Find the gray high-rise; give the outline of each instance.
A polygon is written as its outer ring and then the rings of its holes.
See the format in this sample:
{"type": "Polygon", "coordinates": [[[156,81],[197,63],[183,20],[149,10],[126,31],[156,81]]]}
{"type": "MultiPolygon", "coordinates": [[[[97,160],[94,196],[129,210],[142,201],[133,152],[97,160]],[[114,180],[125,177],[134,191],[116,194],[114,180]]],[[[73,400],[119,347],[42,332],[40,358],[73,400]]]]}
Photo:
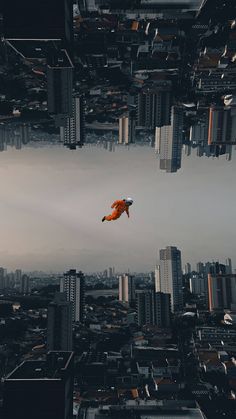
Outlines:
{"type": "Polygon", "coordinates": [[[73,77],[73,65],[69,56],[66,50],[62,50],[55,53],[53,52],[47,62],[47,81],[48,103],[48,111],[52,116],[64,118],[72,117],[72,99],[73,77]]]}
{"type": "Polygon", "coordinates": [[[165,81],[158,84],[152,89],[145,89],[140,93],[136,97],[136,119],[137,125],[152,129],[155,129],[155,127],[161,127],[166,125],[170,125],[171,119],[171,101],[172,103],[171,94],[171,81],[165,81]]]}
{"type": "Polygon", "coordinates": [[[78,322],[82,322],[84,317],[84,276],[81,271],[77,273],[75,269],[72,269],[65,273],[63,278],[61,278],[60,287],[60,292],[65,292],[67,301],[72,301],[72,320],[78,322]]]}
{"type": "Polygon", "coordinates": [[[122,301],[128,303],[133,303],[135,300],[135,277],[131,275],[127,274],[125,274],[119,276],[119,301],[122,301]]]}
{"type": "Polygon", "coordinates": [[[170,327],[171,319],[170,294],[166,294],[161,292],[155,292],[154,289],[147,289],[145,290],[140,290],[136,291],[136,304],[137,318],[137,322],[139,326],[148,325],[153,325],[157,326],[161,328],[166,328],[170,327]]]}
{"type": "Polygon", "coordinates": [[[4,268],[0,267],[0,291],[3,291],[5,287],[5,281],[4,268]]]}
{"type": "Polygon", "coordinates": [[[56,293],[54,301],[49,304],[48,309],[48,314],[47,337],[47,346],[48,350],[71,351],[72,349],[72,302],[66,300],[66,293],[56,293]]]}
{"type": "Polygon", "coordinates": [[[156,142],[158,145],[158,149],[160,153],[160,170],[166,170],[166,172],[175,172],[181,168],[182,148],[183,126],[183,113],[182,109],[174,106],[171,112],[171,125],[166,125],[156,129],[156,142]]]}
{"type": "Polygon", "coordinates": [[[159,280],[158,277],[155,284],[156,292],[161,292],[165,293],[170,294],[171,298],[171,308],[173,312],[180,310],[183,308],[182,268],[181,259],[181,252],[175,246],[169,246],[164,249],[160,249],[160,259],[159,280]]]}
{"type": "Polygon", "coordinates": [[[76,96],[78,97],[73,97],[72,102],[72,116],[66,119],[65,127],[63,126],[60,127],[60,133],[61,139],[64,143],[64,145],[71,149],[76,149],[76,146],[83,147],[85,140],[85,121],[84,104],[84,100],[83,96],[76,96]]]}
{"type": "Polygon", "coordinates": [[[148,289],[146,290],[140,290],[136,291],[136,301],[137,319],[137,323],[139,326],[146,325],[155,325],[155,305],[154,290],[148,289]]]}
{"type": "Polygon", "coordinates": [[[28,275],[24,274],[23,274],[21,278],[21,282],[20,289],[21,293],[26,295],[30,293],[30,277],[28,275]]]}
{"type": "Polygon", "coordinates": [[[171,319],[171,303],[170,294],[160,292],[156,292],[155,295],[155,323],[158,327],[162,328],[166,328],[170,327],[171,319]]]}

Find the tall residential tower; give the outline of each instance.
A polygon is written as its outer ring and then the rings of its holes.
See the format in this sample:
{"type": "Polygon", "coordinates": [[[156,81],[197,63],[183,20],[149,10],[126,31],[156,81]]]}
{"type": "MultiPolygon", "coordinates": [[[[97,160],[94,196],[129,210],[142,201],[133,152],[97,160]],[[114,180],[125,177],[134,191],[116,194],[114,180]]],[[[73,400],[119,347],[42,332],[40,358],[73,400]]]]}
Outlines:
{"type": "Polygon", "coordinates": [[[173,312],[183,309],[183,299],[182,276],[181,253],[177,248],[172,246],[169,246],[164,249],[160,249],[160,260],[159,281],[157,276],[156,285],[156,292],[160,292],[170,294],[171,298],[171,308],[173,312]]]}
{"type": "Polygon", "coordinates": [[[72,317],[73,321],[79,322],[83,322],[84,312],[84,276],[81,271],[77,273],[75,269],[72,269],[65,273],[63,278],[61,279],[60,288],[60,292],[66,293],[66,300],[72,302],[72,317]]]}

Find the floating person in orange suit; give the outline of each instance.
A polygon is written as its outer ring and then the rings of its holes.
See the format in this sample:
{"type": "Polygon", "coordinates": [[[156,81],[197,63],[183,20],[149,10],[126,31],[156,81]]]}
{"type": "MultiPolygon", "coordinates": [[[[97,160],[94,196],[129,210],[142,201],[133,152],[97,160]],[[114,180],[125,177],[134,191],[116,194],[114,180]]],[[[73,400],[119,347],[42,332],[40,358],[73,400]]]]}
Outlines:
{"type": "Polygon", "coordinates": [[[133,199],[131,198],[127,198],[122,200],[117,200],[112,204],[111,208],[114,209],[112,213],[110,215],[106,216],[103,217],[102,222],[107,221],[112,221],[117,219],[121,216],[123,212],[126,212],[128,217],[129,217],[129,208],[133,203],[133,199]]]}

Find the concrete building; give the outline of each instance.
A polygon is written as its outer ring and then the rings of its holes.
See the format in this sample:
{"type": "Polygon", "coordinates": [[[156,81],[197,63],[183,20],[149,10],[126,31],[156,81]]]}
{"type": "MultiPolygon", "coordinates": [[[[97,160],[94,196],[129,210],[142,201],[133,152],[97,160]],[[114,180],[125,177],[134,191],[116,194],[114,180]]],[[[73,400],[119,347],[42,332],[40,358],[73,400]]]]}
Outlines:
{"type": "Polygon", "coordinates": [[[171,323],[171,307],[170,294],[166,294],[161,292],[156,292],[155,295],[155,323],[158,327],[163,328],[169,328],[171,323]]]}
{"type": "Polygon", "coordinates": [[[48,309],[48,314],[47,337],[47,346],[48,350],[67,351],[72,351],[72,302],[66,300],[66,293],[56,293],[54,301],[49,304],[48,309]]]}
{"type": "Polygon", "coordinates": [[[205,121],[199,121],[190,127],[190,140],[193,145],[198,144],[207,145],[208,139],[208,119],[207,116],[205,121]]]}
{"type": "Polygon", "coordinates": [[[142,6],[153,7],[171,8],[185,10],[192,10],[199,11],[202,6],[204,2],[203,0],[141,0],[141,4],[142,6]]]}
{"type": "Polygon", "coordinates": [[[221,144],[227,144],[231,145],[236,144],[236,107],[230,108],[225,107],[221,106],[211,106],[209,110],[209,114],[208,137],[208,145],[216,144],[220,145],[221,144]]]}
{"type": "Polygon", "coordinates": [[[186,263],[184,269],[184,273],[188,275],[191,273],[191,264],[190,263],[186,263]]]}
{"type": "Polygon", "coordinates": [[[20,269],[16,269],[14,276],[15,284],[16,287],[20,289],[21,289],[22,275],[22,270],[20,269]]]}
{"type": "Polygon", "coordinates": [[[177,248],[172,246],[169,246],[164,249],[160,249],[160,267],[159,284],[157,280],[156,287],[156,292],[166,293],[171,295],[171,310],[174,312],[182,309],[183,305],[182,275],[181,252],[177,248]]]}
{"type": "Polygon", "coordinates": [[[220,273],[216,274],[212,273],[208,273],[208,298],[209,310],[211,311],[228,309],[231,310],[236,310],[236,274],[228,274],[220,273]]]}
{"type": "Polygon", "coordinates": [[[4,268],[0,267],[0,292],[4,290],[5,286],[5,277],[4,268]]]}
{"type": "Polygon", "coordinates": [[[65,273],[63,278],[61,279],[60,288],[60,292],[65,293],[67,301],[72,301],[72,317],[73,321],[78,322],[82,322],[84,315],[84,276],[81,271],[77,273],[75,269],[72,269],[65,273]]]}
{"type": "Polygon", "coordinates": [[[135,302],[135,277],[131,275],[127,274],[125,274],[119,276],[119,301],[125,302],[127,303],[131,303],[131,304],[135,302]]]}
{"type": "Polygon", "coordinates": [[[24,274],[23,274],[21,278],[20,290],[22,294],[26,295],[30,293],[30,277],[28,275],[24,274]]]}
{"type": "Polygon", "coordinates": [[[190,291],[192,294],[205,296],[206,298],[208,295],[208,288],[207,279],[206,275],[196,274],[192,274],[189,281],[190,281],[190,291]]]}
{"type": "Polygon", "coordinates": [[[170,173],[171,172],[175,172],[181,168],[182,150],[183,126],[183,112],[181,108],[176,107],[172,107],[171,118],[171,125],[162,127],[156,129],[156,141],[159,145],[160,153],[160,169],[170,173]]]}
{"type": "Polygon", "coordinates": [[[132,109],[129,113],[129,119],[128,136],[128,141],[125,142],[125,144],[127,144],[131,143],[131,144],[135,143],[136,133],[136,122],[135,111],[133,110],[132,109]]]}
{"type": "Polygon", "coordinates": [[[121,405],[103,405],[90,407],[86,406],[80,408],[78,419],[95,419],[99,417],[101,419],[110,419],[117,417],[124,419],[130,419],[133,414],[135,418],[147,418],[147,417],[159,419],[167,418],[170,419],[176,419],[174,418],[182,419],[186,418],[191,419],[204,419],[204,415],[195,401],[175,400],[127,400],[121,405]]]}
{"type": "Polygon", "coordinates": [[[134,115],[135,114],[131,111],[127,116],[120,117],[119,120],[119,136],[118,143],[121,144],[125,144],[127,145],[135,142],[135,137],[136,123],[134,115]]]}
{"type": "Polygon", "coordinates": [[[66,146],[71,149],[76,149],[76,146],[83,147],[85,140],[85,120],[84,103],[84,99],[82,95],[78,97],[73,97],[72,102],[72,117],[66,119],[65,127],[63,126],[60,127],[60,132],[61,140],[64,144],[66,146]]]}
{"type": "Polygon", "coordinates": [[[157,86],[152,89],[148,89],[144,90],[136,96],[136,120],[137,126],[141,126],[146,128],[153,129],[167,125],[170,125],[171,121],[171,104],[172,100],[171,87],[172,86],[170,81],[166,81],[157,86]]]}
{"type": "Polygon", "coordinates": [[[158,265],[155,267],[154,276],[154,282],[155,292],[160,292],[160,265],[158,265]]]}
{"type": "Polygon", "coordinates": [[[56,352],[52,351],[47,354],[47,360],[31,360],[25,361],[13,370],[4,380],[3,409],[5,419],[19,418],[30,419],[71,419],[73,415],[73,352],[56,352]]]}
{"type": "Polygon", "coordinates": [[[47,65],[47,82],[48,104],[48,110],[49,114],[58,118],[60,117],[63,120],[73,116],[72,109],[72,98],[73,76],[73,65],[66,51],[67,50],[63,50],[52,54],[48,60],[47,65]]]}
{"type": "Polygon", "coordinates": [[[139,326],[148,325],[155,325],[156,320],[155,317],[155,294],[153,290],[140,290],[136,291],[136,303],[137,319],[137,323],[139,326]]]}
{"type": "Polygon", "coordinates": [[[154,289],[147,289],[145,290],[140,290],[136,291],[136,304],[137,318],[137,322],[139,326],[148,325],[155,325],[161,328],[166,328],[170,327],[171,319],[171,313],[170,294],[165,294],[161,292],[155,292],[154,289]]]}
{"type": "Polygon", "coordinates": [[[119,118],[119,141],[118,139],[119,144],[127,143],[128,142],[129,132],[129,120],[128,116],[124,116],[119,118]]]}
{"type": "Polygon", "coordinates": [[[192,19],[200,10],[202,5],[205,0],[145,0],[141,0],[140,5],[131,8],[123,6],[122,8],[115,7],[111,7],[112,3],[104,9],[100,9],[104,14],[109,12],[115,14],[119,14],[124,13],[127,19],[155,19],[158,17],[163,18],[163,16],[172,19],[192,19]]]}
{"type": "MultiPolygon", "coordinates": [[[[216,327],[200,326],[196,328],[196,341],[199,342],[205,342],[209,344],[214,348],[214,345],[218,342],[230,343],[234,342],[236,337],[236,333],[235,329],[228,327],[216,327]]],[[[210,351],[214,350],[211,347],[210,351]]]]}

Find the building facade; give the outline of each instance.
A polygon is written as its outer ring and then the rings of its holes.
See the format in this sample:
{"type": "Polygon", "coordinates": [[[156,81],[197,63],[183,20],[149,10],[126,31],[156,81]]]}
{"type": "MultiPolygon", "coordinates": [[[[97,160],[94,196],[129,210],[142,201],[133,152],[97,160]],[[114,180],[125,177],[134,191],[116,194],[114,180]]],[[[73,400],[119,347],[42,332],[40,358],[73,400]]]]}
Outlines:
{"type": "Polygon", "coordinates": [[[172,246],[169,246],[164,249],[160,249],[160,270],[159,281],[156,281],[156,292],[162,292],[166,294],[170,294],[171,298],[171,309],[173,312],[183,309],[183,294],[182,273],[181,252],[177,248],[172,246]]]}
{"type": "Polygon", "coordinates": [[[47,360],[31,360],[25,361],[12,371],[4,380],[3,409],[5,419],[19,418],[30,419],[71,419],[73,416],[73,369],[74,369],[73,352],[56,352],[52,351],[47,354],[47,360]]]}
{"type": "Polygon", "coordinates": [[[66,300],[66,293],[56,293],[54,301],[49,304],[48,309],[47,339],[47,346],[48,350],[72,351],[72,302],[66,300]]]}
{"type": "Polygon", "coordinates": [[[181,168],[182,150],[183,126],[183,112],[181,108],[176,107],[172,107],[171,116],[171,125],[166,125],[156,129],[156,143],[159,144],[160,156],[160,169],[169,172],[175,172],[181,168]]]}
{"type": "Polygon", "coordinates": [[[85,121],[84,102],[84,98],[81,94],[81,96],[73,97],[72,102],[72,117],[66,119],[65,127],[63,126],[60,127],[60,132],[61,140],[64,144],[66,146],[71,149],[76,149],[77,146],[82,147],[85,141],[85,121]]]}
{"type": "Polygon", "coordinates": [[[125,302],[128,303],[133,303],[135,300],[135,277],[131,275],[127,274],[125,274],[119,276],[119,301],[125,302]]]}
{"type": "Polygon", "coordinates": [[[60,292],[65,293],[67,301],[72,301],[72,317],[73,321],[78,322],[82,322],[84,317],[84,297],[85,299],[84,290],[84,276],[81,271],[77,273],[76,270],[71,269],[67,272],[61,280],[60,285],[60,292]]]}

